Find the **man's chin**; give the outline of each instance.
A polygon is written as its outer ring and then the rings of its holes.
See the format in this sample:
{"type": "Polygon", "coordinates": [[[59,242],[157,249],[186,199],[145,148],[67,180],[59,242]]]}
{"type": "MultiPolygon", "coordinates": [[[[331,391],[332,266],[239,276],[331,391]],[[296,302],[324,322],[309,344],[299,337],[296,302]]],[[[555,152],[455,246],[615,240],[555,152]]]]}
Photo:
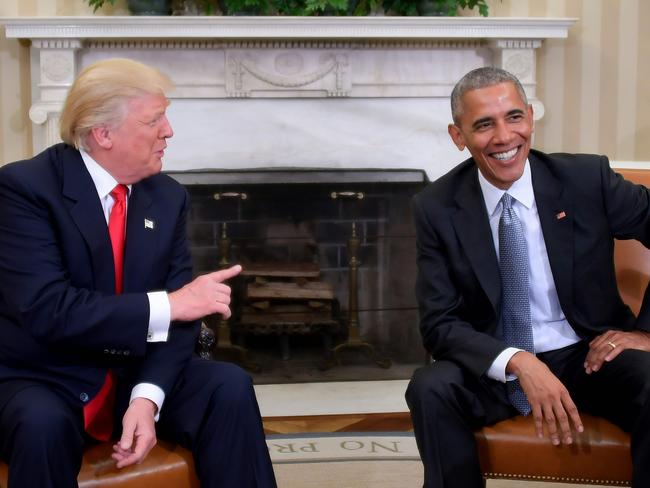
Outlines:
{"type": "Polygon", "coordinates": [[[140,177],[132,183],[136,183],[147,178],[155,175],[161,172],[162,168],[162,163],[161,159],[156,161],[152,161],[146,168],[143,168],[142,172],[138,176],[140,177]]]}
{"type": "Polygon", "coordinates": [[[515,182],[520,179],[523,174],[523,165],[520,171],[518,168],[512,168],[512,171],[503,172],[500,179],[509,187],[515,182]]]}
{"type": "Polygon", "coordinates": [[[162,170],[163,162],[161,158],[156,159],[151,166],[152,172],[151,170],[151,175],[157,174],[158,173],[162,170]]]}

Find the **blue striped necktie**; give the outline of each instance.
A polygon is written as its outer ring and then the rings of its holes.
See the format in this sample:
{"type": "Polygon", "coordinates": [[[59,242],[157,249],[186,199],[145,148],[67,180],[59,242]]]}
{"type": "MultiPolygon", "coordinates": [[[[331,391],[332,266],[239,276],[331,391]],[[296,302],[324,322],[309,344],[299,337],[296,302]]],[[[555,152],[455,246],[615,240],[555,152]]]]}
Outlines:
{"type": "MultiPolygon", "coordinates": [[[[534,352],[529,293],[529,265],[526,240],[520,220],[512,207],[513,197],[505,192],[501,200],[502,210],[498,231],[499,241],[499,263],[502,287],[501,321],[503,329],[503,337],[508,346],[519,348],[530,352],[534,352]]],[[[508,397],[512,405],[523,415],[529,415],[531,408],[518,380],[507,381],[508,397]]]]}

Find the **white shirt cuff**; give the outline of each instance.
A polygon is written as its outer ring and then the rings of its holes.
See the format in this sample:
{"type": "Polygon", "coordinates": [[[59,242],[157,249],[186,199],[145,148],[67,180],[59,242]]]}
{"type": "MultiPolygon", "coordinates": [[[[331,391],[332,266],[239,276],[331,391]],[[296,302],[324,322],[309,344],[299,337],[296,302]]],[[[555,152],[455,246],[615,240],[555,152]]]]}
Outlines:
{"type": "Polygon", "coordinates": [[[512,347],[508,347],[498,355],[486,373],[489,378],[505,383],[507,381],[516,379],[516,375],[510,374],[506,375],[506,367],[511,358],[518,352],[523,351],[520,349],[512,347]]]}
{"type": "Polygon", "coordinates": [[[157,410],[154,419],[157,423],[165,397],[164,391],[156,385],[151,383],[140,383],[135,385],[132,391],[129,403],[133,402],[134,398],[145,398],[156,404],[157,410]]]}
{"type": "Polygon", "coordinates": [[[147,293],[150,311],[149,324],[147,338],[147,342],[163,342],[167,341],[170,326],[171,314],[169,299],[167,293],[162,290],[157,292],[151,292],[147,293]]]}

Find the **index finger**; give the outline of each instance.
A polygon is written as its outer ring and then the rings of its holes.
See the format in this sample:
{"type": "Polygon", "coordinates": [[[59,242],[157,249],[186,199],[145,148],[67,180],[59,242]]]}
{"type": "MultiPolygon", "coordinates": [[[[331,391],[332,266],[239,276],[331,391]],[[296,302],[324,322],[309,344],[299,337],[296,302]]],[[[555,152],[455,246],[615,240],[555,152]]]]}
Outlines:
{"type": "Polygon", "coordinates": [[[210,273],[210,277],[214,279],[214,280],[218,282],[222,282],[227,280],[239,274],[242,270],[241,265],[235,265],[229,268],[210,273]]]}
{"type": "Polygon", "coordinates": [[[145,443],[138,437],[133,445],[130,453],[117,453],[122,454],[122,458],[117,461],[116,466],[120,468],[134,464],[139,463],[144,459],[147,453],[147,447],[145,443]]]}
{"type": "Polygon", "coordinates": [[[573,425],[578,432],[583,432],[584,428],[580,417],[579,412],[576,406],[568,393],[567,393],[566,397],[562,396],[562,401],[564,409],[573,425]]]}
{"type": "Polygon", "coordinates": [[[119,448],[123,451],[130,451],[132,448],[135,432],[135,425],[131,422],[124,422],[123,427],[123,431],[120,439],[118,443],[119,448]]]}
{"type": "Polygon", "coordinates": [[[140,462],[140,458],[136,452],[133,452],[125,456],[123,456],[118,460],[114,453],[112,457],[116,460],[116,468],[120,469],[140,462]]]}
{"type": "Polygon", "coordinates": [[[544,434],[543,427],[543,423],[544,419],[541,406],[538,404],[534,405],[531,405],[532,409],[532,414],[534,421],[536,431],[538,438],[543,438],[544,434]]]}

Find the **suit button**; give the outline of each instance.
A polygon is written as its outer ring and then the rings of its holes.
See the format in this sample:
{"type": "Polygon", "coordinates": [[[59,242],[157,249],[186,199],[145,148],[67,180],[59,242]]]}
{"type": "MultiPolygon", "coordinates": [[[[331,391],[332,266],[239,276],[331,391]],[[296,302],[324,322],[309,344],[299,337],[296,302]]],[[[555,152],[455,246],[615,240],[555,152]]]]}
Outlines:
{"type": "Polygon", "coordinates": [[[80,400],[85,403],[86,402],[89,400],[89,397],[87,393],[83,392],[79,395],[80,400]]]}
{"type": "Polygon", "coordinates": [[[103,353],[105,354],[109,354],[110,351],[108,349],[104,349],[103,353]]]}

